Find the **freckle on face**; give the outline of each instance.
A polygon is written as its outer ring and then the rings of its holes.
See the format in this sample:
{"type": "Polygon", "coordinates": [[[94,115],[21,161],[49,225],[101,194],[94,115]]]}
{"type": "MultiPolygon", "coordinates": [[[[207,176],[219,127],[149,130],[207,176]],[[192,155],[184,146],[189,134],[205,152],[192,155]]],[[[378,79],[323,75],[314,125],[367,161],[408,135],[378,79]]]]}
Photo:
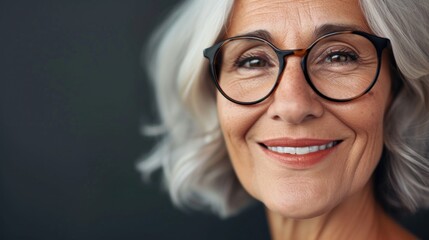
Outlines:
{"type": "MultiPolygon", "coordinates": [[[[313,92],[306,82],[300,67],[300,59],[291,58],[282,76],[281,82],[274,94],[260,104],[248,106],[234,104],[224,98],[221,94],[217,95],[218,116],[228,150],[234,169],[244,188],[252,195],[264,203],[268,209],[290,217],[312,217],[328,211],[366,186],[380,158],[383,144],[383,120],[390,96],[390,78],[387,61],[382,62],[379,78],[372,90],[361,98],[345,103],[336,103],[321,99],[318,95],[313,92]],[[310,139],[314,142],[326,139],[341,140],[323,160],[307,168],[298,170],[279,164],[277,160],[267,153],[261,143],[268,140],[285,139],[310,139]]],[[[266,30],[272,35],[274,44],[283,49],[306,48],[310,42],[314,41],[313,31],[322,24],[335,24],[359,26],[371,34],[357,1],[324,0],[304,1],[236,1],[227,33],[227,38],[256,30],[266,30]]]]}

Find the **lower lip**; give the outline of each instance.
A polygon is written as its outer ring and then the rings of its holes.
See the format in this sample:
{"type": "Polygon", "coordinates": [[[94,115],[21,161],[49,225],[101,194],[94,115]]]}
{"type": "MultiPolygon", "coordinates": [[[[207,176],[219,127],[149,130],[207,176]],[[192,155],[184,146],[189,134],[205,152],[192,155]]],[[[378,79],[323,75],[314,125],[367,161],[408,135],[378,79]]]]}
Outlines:
{"type": "Polygon", "coordinates": [[[339,143],[331,148],[310,153],[301,155],[294,154],[280,153],[274,152],[262,146],[261,147],[266,154],[271,158],[275,160],[281,164],[289,168],[296,169],[307,169],[314,166],[323,160],[331,153],[337,149],[339,143]]]}

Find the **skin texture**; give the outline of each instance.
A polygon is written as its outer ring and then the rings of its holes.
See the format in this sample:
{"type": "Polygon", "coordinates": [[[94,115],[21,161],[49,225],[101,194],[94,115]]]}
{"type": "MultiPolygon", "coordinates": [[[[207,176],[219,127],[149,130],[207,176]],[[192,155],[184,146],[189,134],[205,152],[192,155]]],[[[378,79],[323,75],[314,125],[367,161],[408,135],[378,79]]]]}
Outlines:
{"type": "MultiPolygon", "coordinates": [[[[385,53],[378,81],[369,93],[351,102],[337,103],[324,100],[313,91],[305,80],[300,64],[302,58],[295,56],[289,57],[279,85],[274,94],[260,104],[245,106],[232,103],[219,94],[217,96],[218,116],[233,166],[238,177],[243,186],[251,195],[265,204],[273,239],[333,239],[337,238],[350,239],[357,238],[386,237],[385,232],[394,233],[402,239],[410,237],[407,233],[387,217],[377,205],[372,192],[371,176],[380,159],[383,146],[383,127],[384,115],[391,99],[391,79],[388,66],[388,60],[385,53]],[[273,157],[266,153],[260,143],[267,140],[276,138],[301,139],[329,139],[343,141],[321,161],[300,170],[280,163],[273,157]],[[362,226],[356,230],[356,225],[362,226]]],[[[265,30],[271,34],[273,44],[282,49],[290,49],[305,48],[316,39],[314,31],[324,24],[345,25],[370,33],[357,1],[324,0],[320,1],[263,1],[247,0],[236,2],[225,37],[231,37],[257,30],[265,30]]]]}

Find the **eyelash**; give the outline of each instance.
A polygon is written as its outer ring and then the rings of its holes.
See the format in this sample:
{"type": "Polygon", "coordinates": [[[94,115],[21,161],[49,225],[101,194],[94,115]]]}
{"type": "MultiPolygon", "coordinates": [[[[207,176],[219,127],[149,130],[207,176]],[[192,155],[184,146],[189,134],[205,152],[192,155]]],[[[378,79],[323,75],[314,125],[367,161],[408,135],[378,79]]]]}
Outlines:
{"type": "MultiPolygon", "coordinates": [[[[349,60],[351,61],[344,62],[340,62],[340,64],[346,64],[350,62],[358,62],[360,59],[358,55],[353,51],[352,51],[349,49],[340,49],[338,50],[329,50],[321,56],[321,61],[319,62],[326,63],[327,58],[337,55],[344,56],[348,58],[347,60],[351,59],[349,60]]],[[[332,62],[332,59],[330,63],[339,63],[337,62],[332,62]]]]}
{"type": "Polygon", "coordinates": [[[245,54],[241,56],[235,60],[234,65],[235,68],[242,68],[245,64],[250,62],[252,60],[258,60],[262,61],[269,66],[270,66],[270,61],[264,57],[259,56],[254,54],[245,54]]]}

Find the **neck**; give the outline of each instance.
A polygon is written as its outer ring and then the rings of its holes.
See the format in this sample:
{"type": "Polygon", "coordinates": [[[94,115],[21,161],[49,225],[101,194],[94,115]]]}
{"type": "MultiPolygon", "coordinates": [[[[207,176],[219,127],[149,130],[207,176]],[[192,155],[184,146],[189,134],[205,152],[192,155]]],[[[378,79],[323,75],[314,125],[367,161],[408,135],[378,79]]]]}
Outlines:
{"type": "Polygon", "coordinates": [[[347,199],[341,204],[329,212],[317,217],[306,219],[294,219],[286,218],[277,213],[267,210],[268,219],[271,235],[273,240],[299,239],[413,239],[414,237],[390,218],[377,203],[373,194],[371,183],[361,191],[347,199]]]}

